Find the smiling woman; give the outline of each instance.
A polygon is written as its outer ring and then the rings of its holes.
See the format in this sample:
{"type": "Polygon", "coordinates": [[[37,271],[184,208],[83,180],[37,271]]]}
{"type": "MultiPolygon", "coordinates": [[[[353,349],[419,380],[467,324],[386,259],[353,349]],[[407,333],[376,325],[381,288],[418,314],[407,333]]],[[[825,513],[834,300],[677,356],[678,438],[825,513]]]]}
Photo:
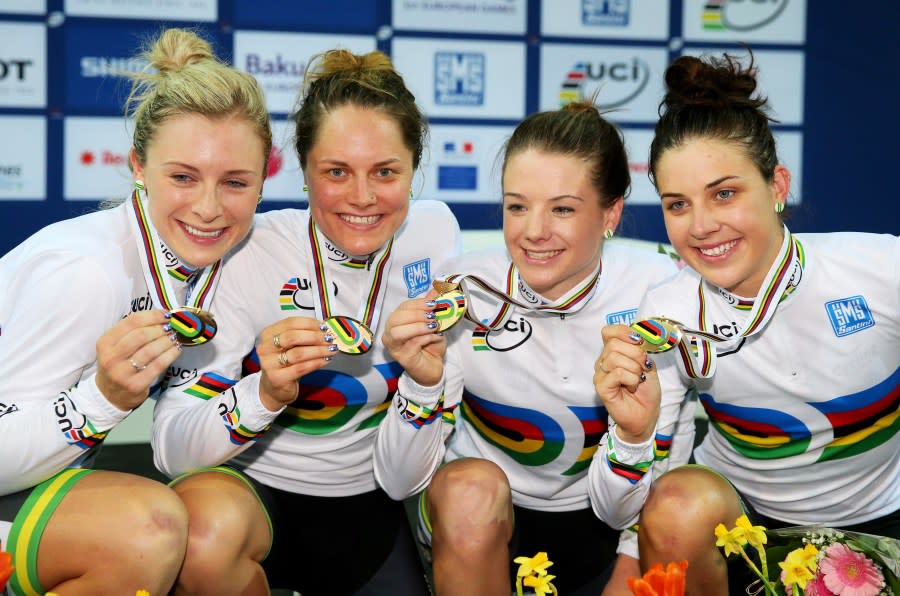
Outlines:
{"type": "Polygon", "coordinates": [[[129,474],[87,470],[108,432],[157,391],[164,373],[186,346],[209,340],[215,332],[215,320],[204,311],[215,293],[223,257],[248,233],[262,187],[271,140],[264,99],[256,81],[215,58],[208,43],[190,31],[165,30],[144,55],[148,70],[136,74],[131,105],[135,123],[131,162],[136,178],[132,198],[121,205],[47,227],[0,259],[0,394],[0,543],[12,553],[15,570],[10,583],[15,594],[36,594],[51,590],[91,593],[133,593],[139,588],[162,594],[172,589],[187,545],[187,514],[175,493],[162,484],[129,474]]]}

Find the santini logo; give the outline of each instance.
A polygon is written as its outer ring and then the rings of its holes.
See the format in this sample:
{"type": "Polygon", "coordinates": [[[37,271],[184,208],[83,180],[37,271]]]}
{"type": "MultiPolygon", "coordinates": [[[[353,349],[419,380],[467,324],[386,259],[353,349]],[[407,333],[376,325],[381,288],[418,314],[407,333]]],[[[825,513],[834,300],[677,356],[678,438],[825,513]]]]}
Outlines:
{"type": "Polygon", "coordinates": [[[744,32],[762,28],[774,21],[782,14],[788,4],[788,0],[708,0],[704,6],[702,17],[703,29],[711,31],[721,31],[744,32]]]}
{"type": "Polygon", "coordinates": [[[625,27],[628,25],[630,17],[630,0],[582,0],[581,4],[582,12],[582,24],[588,26],[608,26],[625,27]]]}
{"type": "Polygon", "coordinates": [[[461,106],[480,106],[484,104],[485,75],[485,55],[481,53],[468,52],[460,53],[459,52],[435,52],[434,64],[435,80],[435,101],[436,105],[461,106]]]}
{"type": "Polygon", "coordinates": [[[875,325],[873,317],[864,297],[858,295],[825,303],[825,308],[836,336],[840,337],[861,331],[875,325]]]}

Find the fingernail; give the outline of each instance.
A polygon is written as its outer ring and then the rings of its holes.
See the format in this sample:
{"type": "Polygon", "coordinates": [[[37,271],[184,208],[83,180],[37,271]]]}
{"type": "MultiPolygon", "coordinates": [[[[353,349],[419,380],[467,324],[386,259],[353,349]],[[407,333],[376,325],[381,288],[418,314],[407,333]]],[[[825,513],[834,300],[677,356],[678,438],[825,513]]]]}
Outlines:
{"type": "Polygon", "coordinates": [[[429,308],[434,308],[432,307],[436,306],[436,302],[433,300],[428,300],[427,302],[426,300],[425,306],[429,308]]]}
{"type": "Polygon", "coordinates": [[[645,381],[647,377],[645,373],[642,372],[640,375],[640,382],[644,382],[645,381]]]}
{"type": "Polygon", "coordinates": [[[332,356],[325,356],[324,359],[326,363],[332,362],[333,358],[332,356]]]}
{"type": "Polygon", "coordinates": [[[651,370],[653,367],[653,361],[648,358],[645,361],[644,365],[647,370],[651,370]]]}
{"type": "Polygon", "coordinates": [[[173,314],[169,311],[165,311],[164,313],[164,317],[167,319],[170,319],[172,315],[173,314]]]}
{"type": "Polygon", "coordinates": [[[324,336],[324,341],[328,343],[332,343],[334,340],[335,339],[333,335],[329,333],[324,336]]]}
{"type": "Polygon", "coordinates": [[[338,350],[338,346],[334,344],[327,346],[328,351],[333,352],[339,351],[338,350]]]}
{"type": "Polygon", "coordinates": [[[325,331],[329,328],[328,327],[326,324],[322,323],[318,326],[321,331],[325,331]]]}
{"type": "Polygon", "coordinates": [[[444,336],[444,332],[442,331],[437,333],[436,334],[436,335],[442,337],[444,336]]]}
{"type": "Polygon", "coordinates": [[[173,331],[171,331],[167,333],[167,334],[170,340],[174,343],[178,343],[177,337],[177,333],[173,331]]]}
{"type": "Polygon", "coordinates": [[[436,314],[432,311],[426,311],[425,313],[425,317],[426,319],[431,320],[435,319],[436,314]]]}
{"type": "Polygon", "coordinates": [[[172,328],[170,324],[168,323],[164,325],[163,326],[162,328],[164,332],[168,332],[172,330],[172,328]]]}
{"type": "Polygon", "coordinates": [[[642,342],[641,336],[635,332],[631,332],[628,337],[634,342],[638,343],[642,342]]]}
{"type": "Polygon", "coordinates": [[[437,328],[438,327],[438,323],[434,321],[430,321],[432,322],[428,322],[426,325],[427,328],[432,330],[437,328]]]}

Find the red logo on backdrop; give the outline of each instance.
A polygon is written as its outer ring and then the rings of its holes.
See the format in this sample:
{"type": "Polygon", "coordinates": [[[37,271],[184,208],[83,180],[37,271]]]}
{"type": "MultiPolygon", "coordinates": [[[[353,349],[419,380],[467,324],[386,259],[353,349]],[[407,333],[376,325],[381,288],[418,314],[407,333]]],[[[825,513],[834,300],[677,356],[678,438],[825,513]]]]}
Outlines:
{"type": "MultiPolygon", "coordinates": [[[[107,150],[100,151],[99,163],[106,165],[121,165],[127,163],[127,155],[115,153],[107,150]]],[[[79,156],[79,160],[82,165],[88,166],[99,162],[97,156],[92,150],[83,150],[79,156]]]]}
{"type": "Polygon", "coordinates": [[[267,177],[273,177],[282,169],[284,160],[282,152],[278,147],[273,145],[268,161],[267,168],[267,177]]]}

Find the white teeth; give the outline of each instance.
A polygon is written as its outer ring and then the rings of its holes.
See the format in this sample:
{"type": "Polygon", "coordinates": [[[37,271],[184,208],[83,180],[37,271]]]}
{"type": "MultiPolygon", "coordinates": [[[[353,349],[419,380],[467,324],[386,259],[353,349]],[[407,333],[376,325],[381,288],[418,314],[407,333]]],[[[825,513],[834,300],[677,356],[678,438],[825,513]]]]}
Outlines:
{"type": "Polygon", "coordinates": [[[547,251],[538,252],[536,251],[529,251],[525,250],[526,254],[530,258],[538,260],[545,260],[553,257],[561,253],[561,250],[547,251]]]}
{"type": "Polygon", "coordinates": [[[729,251],[738,241],[730,241],[717,246],[710,249],[699,249],[703,255],[712,257],[719,256],[729,251]]]}
{"type": "Polygon", "coordinates": [[[352,224],[359,225],[370,225],[376,223],[380,219],[380,215],[364,216],[358,216],[343,214],[340,217],[345,221],[352,224]]]}
{"type": "Polygon", "coordinates": [[[209,231],[204,231],[193,227],[185,223],[184,225],[187,231],[192,235],[204,238],[214,238],[220,236],[224,230],[221,229],[209,231]]]}

